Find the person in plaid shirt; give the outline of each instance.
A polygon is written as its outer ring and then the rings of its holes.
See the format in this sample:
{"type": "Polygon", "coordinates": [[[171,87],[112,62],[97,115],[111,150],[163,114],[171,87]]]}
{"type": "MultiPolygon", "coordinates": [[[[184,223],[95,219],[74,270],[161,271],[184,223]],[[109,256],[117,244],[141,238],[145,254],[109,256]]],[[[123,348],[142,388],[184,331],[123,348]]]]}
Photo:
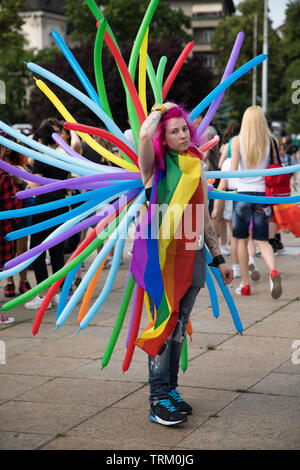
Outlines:
{"type": "MultiPolygon", "coordinates": [[[[0,220],[0,268],[2,268],[6,262],[14,258],[15,254],[16,245],[15,241],[9,241],[5,238],[8,233],[13,231],[17,219],[7,219],[5,220],[0,220]]],[[[0,169],[0,211],[11,210],[16,209],[16,199],[12,197],[15,193],[14,182],[12,176],[0,169]]],[[[14,295],[13,288],[13,277],[7,277],[7,283],[4,290],[4,294],[6,297],[10,297],[14,295]]],[[[10,323],[15,320],[12,317],[8,318],[1,315],[0,320],[0,324],[5,324],[10,323]]],[[[6,147],[0,146],[0,158],[3,159],[6,151],[6,147]]]]}

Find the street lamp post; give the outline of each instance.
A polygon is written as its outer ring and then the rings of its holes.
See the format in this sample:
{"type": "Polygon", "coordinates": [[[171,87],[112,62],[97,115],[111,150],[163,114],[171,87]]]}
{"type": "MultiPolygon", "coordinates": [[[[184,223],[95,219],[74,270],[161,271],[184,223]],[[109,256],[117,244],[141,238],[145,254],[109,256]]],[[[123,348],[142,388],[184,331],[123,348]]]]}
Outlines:
{"type": "MultiPolygon", "coordinates": [[[[266,115],[268,108],[268,59],[267,59],[263,62],[262,67],[262,107],[266,115]]],[[[268,0],[264,0],[264,16],[263,39],[263,53],[267,55],[268,53],[268,0]]]]}

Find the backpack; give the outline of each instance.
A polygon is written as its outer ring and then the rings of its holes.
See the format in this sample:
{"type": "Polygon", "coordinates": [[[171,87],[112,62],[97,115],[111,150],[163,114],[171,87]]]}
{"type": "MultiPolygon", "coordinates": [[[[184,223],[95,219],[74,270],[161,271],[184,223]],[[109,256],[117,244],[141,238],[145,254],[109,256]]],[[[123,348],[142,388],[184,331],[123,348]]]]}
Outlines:
{"type": "MultiPolygon", "coordinates": [[[[273,197],[274,196],[290,196],[290,174],[277,174],[279,175],[265,176],[265,196],[273,197]]],[[[278,168],[283,167],[281,162],[277,145],[276,140],[275,142],[272,138],[270,148],[270,164],[267,168],[278,168]]]]}

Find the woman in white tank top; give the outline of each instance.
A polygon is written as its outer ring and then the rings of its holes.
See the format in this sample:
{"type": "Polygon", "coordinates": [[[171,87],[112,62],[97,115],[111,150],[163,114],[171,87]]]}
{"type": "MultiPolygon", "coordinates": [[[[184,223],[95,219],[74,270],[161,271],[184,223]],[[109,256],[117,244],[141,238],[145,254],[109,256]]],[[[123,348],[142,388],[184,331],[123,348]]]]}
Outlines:
{"type": "MultiPolygon", "coordinates": [[[[253,221],[253,239],[256,240],[261,252],[263,258],[270,272],[270,290],[272,298],[279,298],[282,292],[280,275],[275,268],[275,261],[273,249],[269,243],[269,224],[271,212],[271,206],[260,203],[250,203],[246,201],[238,201],[233,203],[233,236],[238,239],[238,255],[240,266],[242,281],[240,287],[235,291],[239,294],[244,295],[251,295],[249,280],[248,257],[247,245],[249,236],[249,225],[251,217],[253,221]]],[[[233,139],[232,144],[231,170],[254,170],[265,169],[269,166],[270,160],[270,141],[273,137],[268,127],[262,108],[255,106],[251,106],[244,113],[241,126],[240,134],[233,139]]],[[[265,196],[265,178],[262,176],[236,178],[237,192],[252,195],[265,196]]]]}

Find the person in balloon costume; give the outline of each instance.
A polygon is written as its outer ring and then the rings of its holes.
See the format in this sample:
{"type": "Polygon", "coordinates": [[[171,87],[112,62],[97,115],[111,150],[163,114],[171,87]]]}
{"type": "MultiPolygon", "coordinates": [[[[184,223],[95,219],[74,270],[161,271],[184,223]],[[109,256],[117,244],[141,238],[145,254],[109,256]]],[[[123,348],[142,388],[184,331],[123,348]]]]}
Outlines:
{"type": "Polygon", "coordinates": [[[214,318],[218,318],[220,314],[216,282],[225,301],[237,332],[242,334],[244,328],[227,284],[232,280],[232,270],[223,262],[207,209],[208,198],[271,204],[299,203],[300,196],[273,197],[239,194],[234,191],[219,191],[207,183],[206,179],[235,178],[291,173],[300,170],[300,165],[276,169],[233,171],[202,171],[202,155],[220,141],[218,135],[208,141],[205,131],[212,121],[225,92],[235,81],[267,59],[267,54],[261,54],[234,70],[244,37],[243,31],[238,34],[220,83],[187,115],[182,108],[166,99],[170,89],[193,47],[193,41],[186,45],[168,75],[164,77],[167,58],[162,57],[155,72],[147,47],[151,21],[159,0],[150,0],[132,48],[128,66],[124,60],[112,30],[94,0],[84,0],[95,19],[94,67],[97,91],[58,32],[53,29],[52,36],[84,88],[84,92],[39,65],[30,62],[25,65],[34,75],[35,84],[47,97],[62,117],[65,129],[75,131],[84,143],[99,154],[99,162],[91,161],[73,148],[55,131],[51,136],[59,148],[28,138],[0,120],[0,129],[16,141],[0,135],[0,144],[39,162],[38,166],[51,165],[55,171],[31,173],[0,160],[0,170],[31,182],[32,188],[17,192],[16,198],[22,200],[31,197],[50,200],[33,206],[0,211],[0,222],[29,216],[43,219],[27,227],[7,233],[6,239],[10,241],[47,231],[46,238],[17,257],[7,259],[0,274],[0,279],[10,278],[28,267],[42,254],[88,228],[88,233],[62,267],[26,292],[2,305],[1,311],[6,312],[46,291],[32,324],[32,334],[37,335],[48,308],[59,291],[54,331],[63,326],[78,306],[76,326],[78,334],[91,323],[108,299],[117,276],[129,227],[134,224],[135,231],[131,262],[112,332],[100,362],[103,369],[108,365],[122,330],[132,297],[131,313],[122,368],[123,373],[129,369],[136,347],[142,348],[148,356],[151,410],[150,421],[171,425],[184,421],[191,410],[176,391],[179,361],[184,372],[188,368],[187,335],[193,334],[189,315],[201,287],[207,285],[214,318]],[[132,140],[126,137],[114,120],[107,97],[101,62],[104,42],[113,56],[123,83],[132,140]],[[62,89],[94,114],[97,127],[79,124],[51,89],[51,84],[62,89]],[[80,268],[90,255],[95,255],[78,286],[72,293],[72,286],[80,268]],[[106,261],[113,252],[112,261],[99,294],[94,295],[106,261]],[[53,201],[49,195],[71,189],[80,193],[53,201]],[[121,157],[99,143],[93,136],[101,137],[120,150],[121,157]],[[146,83],[151,86],[156,106],[148,112],[146,83]],[[145,305],[149,320],[147,327],[140,333],[140,326],[145,305]],[[190,124],[208,108],[197,129],[190,124]],[[61,171],[74,176],[68,179],[58,179],[61,171]],[[112,166],[101,164],[101,157],[110,162],[112,166]],[[171,358],[170,364],[162,363],[165,358],[171,358]],[[137,77],[139,86],[134,86],[137,77]],[[50,215],[59,209],[59,214],[50,215]]]}
{"type": "MultiPolygon", "coordinates": [[[[162,205],[168,201],[168,210],[172,206],[183,202],[190,205],[190,213],[187,217],[187,208],[180,214],[184,221],[184,231],[180,232],[181,240],[175,227],[173,231],[174,238],[168,238],[166,248],[162,247],[160,256],[165,257],[163,273],[166,295],[172,305],[166,332],[158,339],[156,345],[143,346],[149,354],[150,415],[150,420],[165,425],[173,425],[185,421],[193,408],[182,399],[177,389],[178,383],[178,374],[182,347],[185,337],[185,329],[197,295],[205,283],[205,258],[204,241],[208,247],[213,258],[213,265],[219,269],[225,285],[233,280],[233,271],[225,262],[218,245],[218,238],[215,233],[208,209],[207,185],[201,163],[202,155],[195,144],[196,130],[183,109],[175,104],[168,102],[154,107],[142,126],[139,137],[139,164],[147,198],[150,202],[150,208],[154,197],[156,205],[162,205]],[[189,182],[190,188],[189,194],[184,193],[180,187],[184,179],[189,182]],[[198,216],[194,247],[190,241],[194,223],[198,216]],[[163,338],[170,333],[163,344],[163,338]]],[[[151,313],[164,316],[168,309],[166,303],[158,302],[157,289],[153,294],[156,300],[151,297],[151,313]]],[[[133,263],[137,247],[134,244],[133,263]]],[[[169,226],[163,227],[169,233],[169,226]]],[[[181,227],[181,219],[176,222],[181,227]]],[[[161,234],[163,239],[164,233],[162,229],[161,234]]]]}

